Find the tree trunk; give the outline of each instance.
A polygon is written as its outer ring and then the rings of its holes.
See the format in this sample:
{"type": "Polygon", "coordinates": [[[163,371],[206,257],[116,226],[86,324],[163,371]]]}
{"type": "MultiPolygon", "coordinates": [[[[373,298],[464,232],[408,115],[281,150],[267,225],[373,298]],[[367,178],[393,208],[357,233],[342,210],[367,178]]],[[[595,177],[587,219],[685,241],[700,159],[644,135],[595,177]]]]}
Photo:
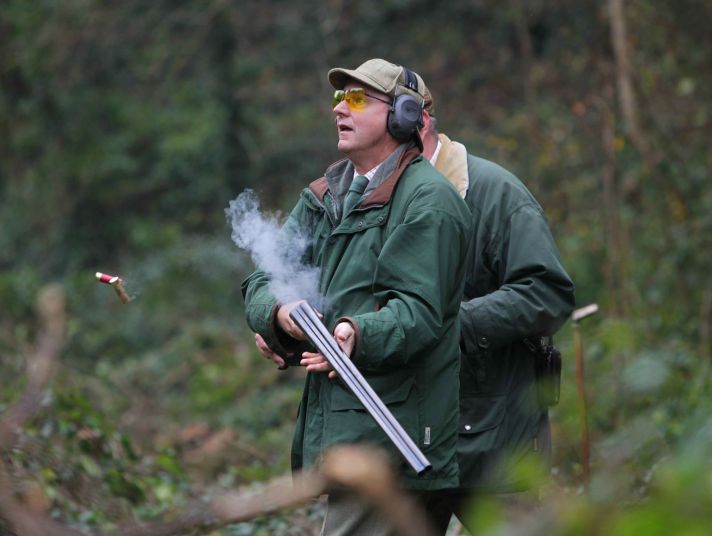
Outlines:
{"type": "MultiPolygon", "coordinates": [[[[623,0],[607,0],[607,6],[611,29],[611,42],[615,61],[618,98],[626,131],[631,141],[642,157],[647,172],[652,169],[650,154],[646,140],[639,122],[637,104],[632,81],[631,53],[628,39],[623,0]]],[[[636,185],[631,185],[632,189],[636,185]]]]}

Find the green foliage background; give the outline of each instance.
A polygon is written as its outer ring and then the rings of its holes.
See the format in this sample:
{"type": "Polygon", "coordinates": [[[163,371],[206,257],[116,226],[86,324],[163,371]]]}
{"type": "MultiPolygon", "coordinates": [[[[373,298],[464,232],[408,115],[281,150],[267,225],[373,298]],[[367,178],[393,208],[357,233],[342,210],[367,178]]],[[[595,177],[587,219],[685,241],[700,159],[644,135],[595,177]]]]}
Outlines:
{"type": "MultiPolygon", "coordinates": [[[[278,373],[257,355],[243,320],[239,283],[253,265],[231,242],[223,208],[246,187],[255,189],[267,211],[289,210],[300,189],[337,157],[326,70],[334,65],[352,67],[371,57],[385,57],[421,72],[434,94],[440,129],[478,155],[497,161],[520,176],[543,204],[576,287],[579,306],[597,301],[602,313],[583,324],[595,472],[589,500],[581,493],[580,430],[569,326],[557,338],[567,358],[562,403],[555,411],[555,483],[568,508],[554,523],[562,532],[675,533],[680,526],[696,531],[699,506],[712,507],[712,471],[704,455],[712,441],[710,378],[712,295],[712,197],[709,142],[712,137],[712,4],[703,0],[629,0],[624,7],[640,138],[624,118],[606,3],[588,0],[469,0],[293,1],[176,0],[105,2],[94,0],[4,0],[0,6],[0,288],[1,410],[15,400],[23,385],[23,362],[38,327],[32,303],[46,282],[61,282],[70,296],[70,335],[44,412],[26,431],[10,462],[15,475],[43,490],[53,514],[82,528],[104,528],[127,519],[148,519],[177,510],[191,497],[207,497],[221,489],[257,482],[288,470],[288,447],[302,379],[299,371],[278,373]],[[96,270],[121,274],[135,301],[125,306],[92,276],[96,270]]],[[[318,517],[313,508],[225,529],[224,534],[309,532],[318,517]]]]}

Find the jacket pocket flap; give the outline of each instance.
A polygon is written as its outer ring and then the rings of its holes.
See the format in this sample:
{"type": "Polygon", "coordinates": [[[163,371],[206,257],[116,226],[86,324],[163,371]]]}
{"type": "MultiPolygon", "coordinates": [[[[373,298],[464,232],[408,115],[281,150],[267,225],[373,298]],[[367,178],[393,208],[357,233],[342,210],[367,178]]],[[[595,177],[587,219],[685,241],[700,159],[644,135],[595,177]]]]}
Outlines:
{"type": "Polygon", "coordinates": [[[476,434],[496,427],[500,425],[504,418],[506,406],[505,396],[496,396],[494,397],[470,397],[461,399],[460,404],[460,415],[459,434],[476,434]]]}
{"type": "MultiPolygon", "coordinates": [[[[366,411],[364,405],[360,402],[356,396],[351,393],[345,385],[340,384],[334,386],[331,396],[331,410],[334,411],[358,409],[366,411]]],[[[384,394],[379,394],[382,401],[387,405],[405,401],[408,397],[414,382],[414,378],[410,376],[393,388],[387,389],[384,394]]],[[[374,383],[370,384],[374,390],[378,395],[379,391],[378,386],[374,383]]]]}

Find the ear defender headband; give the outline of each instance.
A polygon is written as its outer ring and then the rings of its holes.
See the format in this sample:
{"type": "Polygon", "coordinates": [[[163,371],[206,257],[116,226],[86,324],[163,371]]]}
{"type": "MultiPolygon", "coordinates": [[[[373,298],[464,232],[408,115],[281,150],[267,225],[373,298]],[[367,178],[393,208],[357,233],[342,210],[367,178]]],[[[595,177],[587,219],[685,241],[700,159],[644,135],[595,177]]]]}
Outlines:
{"type": "MultiPolygon", "coordinates": [[[[423,127],[423,112],[424,100],[420,100],[411,94],[407,92],[394,97],[391,108],[387,118],[387,128],[389,133],[396,139],[400,141],[407,141],[417,135],[417,129],[423,127]]],[[[418,95],[418,83],[416,75],[410,69],[403,67],[406,80],[405,81],[404,87],[418,95]]]]}

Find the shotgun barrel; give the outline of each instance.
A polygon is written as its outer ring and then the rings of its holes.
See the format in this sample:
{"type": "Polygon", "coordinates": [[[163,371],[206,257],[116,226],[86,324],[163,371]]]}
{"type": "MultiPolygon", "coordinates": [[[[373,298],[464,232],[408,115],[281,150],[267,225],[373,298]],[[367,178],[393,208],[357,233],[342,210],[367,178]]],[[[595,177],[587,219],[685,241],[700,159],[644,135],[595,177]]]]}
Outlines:
{"type": "Polygon", "coordinates": [[[304,301],[293,308],[290,314],[291,318],[302,330],[311,342],[324,356],[338,374],[342,380],[359,400],[415,471],[419,475],[430,469],[431,465],[429,461],[364,378],[348,356],[341,349],[316,313],[313,307],[304,301]]]}

